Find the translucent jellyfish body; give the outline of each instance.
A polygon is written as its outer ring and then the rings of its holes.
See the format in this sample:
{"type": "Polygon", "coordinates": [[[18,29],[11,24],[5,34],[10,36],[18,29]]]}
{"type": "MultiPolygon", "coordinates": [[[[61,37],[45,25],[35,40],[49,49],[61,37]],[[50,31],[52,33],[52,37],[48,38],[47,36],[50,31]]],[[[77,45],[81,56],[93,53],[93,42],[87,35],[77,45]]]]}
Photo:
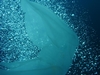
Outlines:
{"type": "Polygon", "coordinates": [[[44,6],[38,4],[30,1],[28,0],[21,0],[21,7],[22,9],[25,13],[25,23],[26,31],[28,35],[32,42],[38,46],[41,50],[38,54],[37,58],[25,61],[18,62],[6,63],[0,63],[4,66],[8,68],[8,70],[0,70],[0,73],[3,75],[65,75],[71,64],[73,55],[74,55],[75,50],[78,45],[78,39],[75,33],[69,28],[65,22],[58,17],[50,10],[44,6]]]}

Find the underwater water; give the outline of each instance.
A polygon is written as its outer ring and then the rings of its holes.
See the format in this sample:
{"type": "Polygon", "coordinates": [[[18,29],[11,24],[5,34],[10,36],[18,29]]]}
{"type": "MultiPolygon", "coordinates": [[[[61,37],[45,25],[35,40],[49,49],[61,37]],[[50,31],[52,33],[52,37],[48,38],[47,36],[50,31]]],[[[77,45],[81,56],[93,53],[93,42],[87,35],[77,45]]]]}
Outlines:
{"type": "MultiPolygon", "coordinates": [[[[81,8],[77,5],[77,1],[57,0],[30,0],[36,3],[32,4],[32,2],[30,2],[27,6],[27,2],[23,4],[20,3],[20,0],[1,0],[0,3],[0,63],[0,75],[12,75],[13,73],[17,75],[44,75],[48,74],[49,75],[65,75],[63,74],[70,75],[99,75],[99,71],[100,67],[99,68],[100,61],[99,63],[100,57],[100,48],[99,44],[100,42],[98,36],[93,28],[89,26],[85,23],[88,19],[87,11],[81,10],[81,8]],[[54,17],[56,16],[52,14],[55,13],[58,17],[54,17]],[[49,9],[53,11],[53,13],[51,13],[52,12],[47,9],[49,9]],[[36,26],[31,26],[32,24],[35,25],[36,23],[36,26]],[[42,5],[46,6],[44,7],[40,6],[42,5]],[[64,50],[64,52],[63,52],[59,50],[64,50]],[[30,32],[34,32],[34,34],[32,33],[30,32]],[[79,39],[79,43],[78,45],[78,41],[79,39]],[[59,16],[60,19],[58,19],[59,16]],[[78,47],[78,48],[75,47],[79,46],[78,47]],[[68,50],[70,51],[65,51],[68,50]],[[73,61],[72,59],[73,56],[73,61]]],[[[24,0],[27,1],[29,0],[24,0]]]]}

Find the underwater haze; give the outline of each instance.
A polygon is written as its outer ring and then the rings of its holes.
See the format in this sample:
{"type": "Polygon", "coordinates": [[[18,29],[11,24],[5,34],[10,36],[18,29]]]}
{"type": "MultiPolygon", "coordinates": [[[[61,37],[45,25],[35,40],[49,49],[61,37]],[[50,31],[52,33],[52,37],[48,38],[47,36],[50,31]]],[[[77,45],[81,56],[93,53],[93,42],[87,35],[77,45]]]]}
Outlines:
{"type": "Polygon", "coordinates": [[[0,0],[0,75],[100,75],[100,71],[99,73],[100,67],[100,25],[100,18],[99,20],[100,14],[100,1],[96,1],[90,0],[86,1],[80,0],[0,0]]]}

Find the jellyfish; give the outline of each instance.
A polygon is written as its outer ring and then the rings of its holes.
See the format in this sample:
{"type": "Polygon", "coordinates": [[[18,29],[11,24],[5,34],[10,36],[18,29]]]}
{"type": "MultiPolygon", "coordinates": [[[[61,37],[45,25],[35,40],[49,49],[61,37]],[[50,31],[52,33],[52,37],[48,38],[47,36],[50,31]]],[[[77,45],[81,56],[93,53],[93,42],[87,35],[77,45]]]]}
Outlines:
{"type": "Polygon", "coordinates": [[[27,0],[21,0],[21,4],[20,4],[22,9],[25,13],[25,23],[26,31],[28,35],[30,40],[40,48],[41,48],[41,50],[38,54],[38,56],[34,59],[33,59],[22,61],[19,62],[19,61],[8,63],[0,63],[3,67],[8,68],[7,70],[0,70],[0,73],[3,75],[65,75],[69,68],[72,62],[72,60],[75,50],[78,46],[78,38],[74,31],[69,27],[68,26],[65,22],[53,13],[52,10],[51,10],[44,6],[34,2],[27,0]]]}

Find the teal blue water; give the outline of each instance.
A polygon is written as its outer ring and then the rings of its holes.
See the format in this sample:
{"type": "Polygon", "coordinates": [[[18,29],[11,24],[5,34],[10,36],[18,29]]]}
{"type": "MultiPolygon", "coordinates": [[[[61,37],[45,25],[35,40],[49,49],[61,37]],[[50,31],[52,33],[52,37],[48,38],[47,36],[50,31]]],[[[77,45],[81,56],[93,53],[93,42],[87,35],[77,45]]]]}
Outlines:
{"type": "MultiPolygon", "coordinates": [[[[67,69],[65,68],[58,67],[58,64],[62,63],[62,61],[66,61],[69,59],[66,57],[59,57],[61,61],[59,62],[54,62],[59,60],[55,58],[53,63],[57,64],[57,66],[50,66],[54,64],[50,64],[53,58],[50,61],[48,58],[49,56],[53,56],[58,57],[57,54],[59,55],[59,53],[56,54],[56,52],[45,53],[44,52],[43,57],[48,57],[45,59],[38,59],[38,54],[43,51],[40,50],[44,49],[44,50],[51,47],[49,47],[48,42],[49,41],[47,37],[54,42],[52,43],[56,45],[55,50],[61,49],[58,47],[64,43],[69,43],[69,48],[74,48],[70,46],[73,46],[72,43],[76,43],[74,41],[70,40],[69,41],[71,42],[68,42],[64,41],[64,40],[68,38],[73,39],[69,37],[71,35],[65,35],[68,36],[68,37],[61,39],[66,30],[66,27],[65,27],[59,23],[60,21],[55,20],[55,18],[49,14],[43,9],[39,8],[42,12],[46,12],[45,13],[41,15],[40,11],[35,9],[35,11],[31,10],[28,10],[28,14],[31,14],[26,17],[30,17],[29,19],[25,17],[26,12],[23,12],[23,11],[19,5],[21,0],[0,0],[0,62],[13,62],[9,66],[9,64],[0,63],[0,73],[3,75],[8,75],[8,73],[11,74],[16,72],[8,71],[10,72],[5,72],[5,71],[10,69],[12,70],[19,71],[21,72],[17,72],[16,75],[30,75],[28,74],[33,75],[33,72],[29,71],[29,73],[26,68],[22,68],[27,66],[28,70],[34,70],[31,68],[37,69],[34,72],[36,75],[40,75],[40,71],[42,75],[58,75],[63,72],[64,69],[64,74],[66,71],[66,75],[77,75],[75,74],[82,75],[99,75],[99,69],[100,67],[97,65],[100,65],[99,58],[100,60],[100,43],[98,35],[98,33],[96,33],[96,30],[100,28],[96,25],[96,26],[93,26],[96,24],[99,24],[94,22],[95,24],[92,26],[91,25],[93,20],[91,21],[90,22],[89,16],[93,16],[92,15],[92,12],[89,10],[90,11],[84,10],[87,9],[83,7],[82,9],[81,5],[81,1],[63,0],[30,0],[32,1],[42,5],[44,5],[49,9],[53,11],[57,16],[65,22],[66,22],[66,25],[70,27],[72,31],[77,34],[79,41],[79,45],[77,49],[76,47],[75,54],[73,51],[69,51],[69,56],[75,55],[74,56],[72,62],[68,62],[70,63],[69,65],[67,61],[65,64],[66,67],[68,65],[67,69]],[[30,60],[31,59],[37,59],[33,62],[31,62],[29,61],[28,64],[24,64],[28,61],[17,64],[19,63],[13,63],[14,62],[19,61],[30,60]],[[33,65],[30,64],[33,63],[37,64],[38,60],[40,63],[38,67],[33,65]],[[31,26],[31,24],[37,25],[35,28],[31,26]],[[60,31],[63,29],[59,29],[62,28],[63,28],[64,32],[60,33],[60,31]],[[49,64],[44,61],[41,61],[44,60],[49,61],[49,64]],[[56,34],[58,34],[63,35],[58,38],[56,37],[60,36],[56,34]],[[44,28],[45,26],[48,22],[48,26],[45,27],[47,28],[44,28]],[[29,25],[25,26],[26,23],[29,24],[30,24],[30,27],[29,25]],[[49,33],[49,35],[47,36],[44,34],[49,33]],[[41,65],[42,69],[38,69],[37,70],[41,65]],[[36,15],[38,14],[34,12],[36,11],[37,11],[39,15],[36,15]],[[44,65],[47,69],[45,71],[44,67],[44,65]],[[36,34],[41,32],[41,34],[37,35],[36,34]],[[47,14],[50,17],[48,18],[47,19],[47,14]],[[51,25],[50,27],[50,24],[57,24],[55,25],[51,25]],[[32,19],[33,17],[32,16],[36,17],[34,18],[36,19],[32,19]],[[28,22],[24,23],[27,19],[28,22]],[[25,70],[25,72],[20,71],[22,70],[25,70]],[[58,24],[61,27],[57,27],[58,24]],[[38,26],[41,24],[42,24],[42,26],[38,26]],[[33,35],[34,37],[36,39],[33,39],[33,35]],[[29,32],[34,32],[34,34],[32,33],[29,32]],[[19,34],[21,34],[20,38],[19,35],[19,34]],[[35,15],[33,15],[33,11],[35,15]],[[35,21],[33,22],[31,23],[31,21],[35,21]],[[55,32],[53,31],[57,31],[57,33],[55,32]],[[42,18],[45,17],[45,19],[42,18]],[[28,26],[29,29],[27,29],[28,26]],[[56,40],[53,39],[56,38],[56,40]],[[92,28],[93,27],[94,27],[94,29],[92,28]],[[22,42],[17,42],[20,41],[22,42]],[[59,43],[58,41],[59,39],[59,43]]],[[[27,8],[26,6],[23,7],[25,11],[27,8]]],[[[88,8],[89,5],[84,6],[88,8]]],[[[97,21],[95,17],[94,16],[95,22],[96,21],[97,21]]],[[[82,5],[84,5],[85,1],[84,1],[82,5]]],[[[70,60],[73,58],[71,57],[69,60],[70,60]]],[[[91,3],[94,5],[96,4],[91,3]]],[[[89,3],[89,2],[90,1],[86,2],[89,3]]],[[[42,56],[42,54],[39,55],[42,56]]]]}

